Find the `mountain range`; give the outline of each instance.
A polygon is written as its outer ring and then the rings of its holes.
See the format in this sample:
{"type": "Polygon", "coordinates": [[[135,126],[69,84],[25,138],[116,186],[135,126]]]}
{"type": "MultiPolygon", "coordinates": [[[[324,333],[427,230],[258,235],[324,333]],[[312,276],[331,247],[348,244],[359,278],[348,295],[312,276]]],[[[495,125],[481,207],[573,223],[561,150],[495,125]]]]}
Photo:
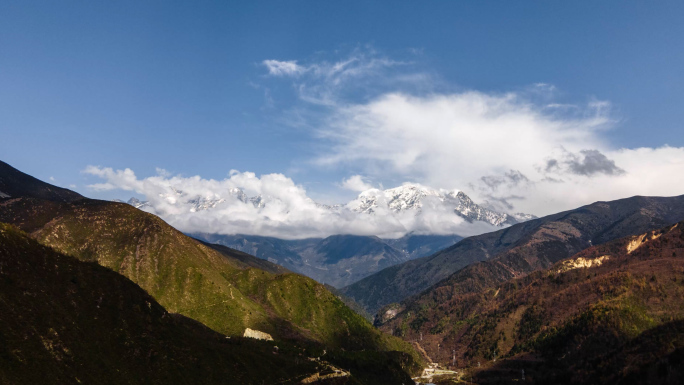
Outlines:
{"type": "MultiPolygon", "coordinates": [[[[457,371],[425,377],[435,383],[463,382],[491,384],[520,382],[538,384],[556,383],[679,384],[684,375],[684,197],[634,197],[608,202],[598,202],[573,210],[510,225],[493,232],[461,239],[415,234],[396,239],[346,235],[312,239],[288,240],[249,235],[183,234],[158,217],[125,203],[94,200],[40,181],[0,161],[0,383],[33,384],[48,378],[55,383],[236,383],[391,384],[408,383],[426,362],[457,371]],[[382,269],[338,291],[295,272],[325,266],[350,270],[350,277],[364,266],[365,270],[382,269]],[[375,327],[345,304],[375,313],[375,327]],[[265,342],[242,335],[273,338],[265,342]]],[[[416,194],[395,199],[368,199],[363,216],[391,208],[406,213],[419,212],[440,199],[409,188],[416,194]]],[[[221,203],[196,200],[196,209],[210,210],[221,203]]],[[[256,202],[252,205],[268,205],[267,199],[256,202]]]]}
{"type": "MultiPolygon", "coordinates": [[[[394,383],[407,377],[421,359],[409,344],[378,331],[362,317],[351,310],[336,296],[314,280],[290,272],[281,266],[220,245],[208,245],[184,235],[157,217],[126,204],[89,199],[42,182],[2,163],[0,169],[0,189],[6,197],[0,199],[0,221],[21,229],[31,241],[16,241],[20,236],[4,240],[2,246],[18,242],[32,242],[37,258],[49,258],[42,254],[51,253],[53,259],[62,255],[105,268],[120,277],[119,281],[137,285],[164,308],[148,301],[156,313],[148,315],[140,314],[141,320],[153,319],[166,313],[179,315],[203,324],[199,329],[206,328],[233,338],[241,336],[249,328],[270,334],[280,345],[328,352],[328,359],[356,369],[352,376],[362,383],[394,383]],[[390,376],[376,379],[366,363],[379,361],[390,376]]],[[[73,351],[72,344],[82,344],[92,351],[99,349],[97,339],[90,341],[72,334],[73,340],[56,342],[56,337],[40,334],[36,338],[53,347],[63,354],[73,351]]],[[[83,313],[74,324],[65,319],[65,328],[99,328],[96,320],[85,315],[97,313],[91,307],[102,306],[96,301],[74,304],[77,314],[83,313]]],[[[0,335],[5,336],[9,329],[18,336],[28,333],[33,323],[12,324],[5,314],[15,314],[15,321],[27,316],[25,308],[13,303],[14,313],[3,312],[0,335]]],[[[15,369],[24,374],[28,369],[20,363],[39,358],[38,353],[30,348],[8,366],[3,366],[1,375],[11,375],[15,369]]],[[[119,307],[105,310],[113,314],[120,312],[140,312],[134,305],[115,300],[107,305],[119,307]]],[[[56,307],[68,305],[70,298],[52,298],[46,288],[36,287],[44,301],[54,301],[56,307]]],[[[53,354],[51,365],[64,373],[76,373],[67,361],[53,354]]],[[[20,269],[5,278],[8,285],[23,289],[20,269]]],[[[21,266],[20,253],[10,250],[2,256],[21,266]]],[[[118,370],[146,373],[147,367],[126,366],[118,370]]],[[[135,334],[134,329],[122,324],[111,330],[135,334]]],[[[46,274],[59,275],[59,263],[54,270],[48,262],[46,274]]],[[[73,289],[67,287],[53,287],[54,295],[73,289]]],[[[153,349],[167,360],[173,360],[173,354],[153,349]]],[[[249,373],[236,362],[234,369],[245,375],[249,373]]],[[[180,375],[171,383],[184,383],[180,375]]],[[[135,350],[137,340],[127,343],[135,350]]],[[[262,354],[271,355],[272,346],[265,353],[260,347],[262,354]]],[[[47,307],[35,313],[38,318],[47,307]]],[[[92,359],[94,364],[107,358],[92,359]]],[[[40,322],[31,315],[30,322],[40,322]]],[[[139,353],[148,355],[153,353],[147,350],[139,353]]],[[[143,332],[151,336],[158,331],[143,332]]],[[[113,289],[120,284],[110,283],[113,289]]],[[[170,344],[183,343],[181,339],[170,344]]],[[[53,333],[47,327],[45,333],[53,333]]]]}
{"type": "Polygon", "coordinates": [[[356,199],[344,206],[355,212],[371,214],[381,211],[388,211],[398,213],[412,211],[418,214],[421,210],[430,206],[452,211],[469,222],[479,221],[500,227],[535,218],[534,215],[518,213],[510,215],[505,213],[501,213],[478,205],[462,191],[437,190],[417,184],[405,184],[399,187],[384,190],[372,189],[361,192],[356,199]]]}
{"type": "Polygon", "coordinates": [[[383,324],[381,328],[418,342],[436,361],[454,363],[459,367],[470,367],[468,375],[481,384],[507,383],[514,379],[520,380],[523,369],[526,383],[583,384],[678,384],[684,377],[684,221],[658,229],[617,239],[585,249],[548,267],[517,278],[478,287],[443,284],[407,302],[397,315],[383,324]]]}
{"type": "MultiPolygon", "coordinates": [[[[293,271],[339,288],[349,285],[371,274],[400,263],[433,254],[458,242],[462,237],[456,234],[438,234],[408,233],[399,238],[383,239],[373,236],[343,234],[326,237],[288,240],[264,236],[239,234],[229,235],[206,232],[191,232],[191,236],[206,241],[227,246],[279,264],[293,271]]],[[[344,205],[316,205],[321,208],[341,215],[345,212],[366,216],[395,216],[401,221],[419,221],[421,217],[433,211],[451,214],[454,220],[481,226],[476,230],[467,230],[478,232],[504,227],[536,218],[532,215],[520,214],[511,215],[497,212],[476,204],[462,191],[437,190],[416,184],[406,184],[399,187],[385,190],[371,189],[363,192],[354,200],[344,205]]],[[[195,196],[173,189],[174,199],[178,198],[189,212],[198,212],[208,210],[219,210],[230,203],[224,198],[195,196]]],[[[244,204],[259,208],[267,207],[274,198],[266,196],[248,197],[242,190],[235,188],[226,192],[244,204]]],[[[132,198],[126,202],[139,209],[156,212],[150,202],[132,198]]]]}
{"type": "Polygon", "coordinates": [[[670,198],[648,197],[635,197],[608,202],[598,202],[572,210],[521,223],[498,231],[467,238],[448,248],[429,256],[413,260],[384,269],[342,289],[342,293],[352,298],[371,313],[375,313],[383,306],[403,300],[430,288],[435,290],[443,285],[449,286],[454,281],[463,287],[480,286],[500,282],[529,273],[537,269],[545,268],[588,247],[614,239],[655,229],[684,219],[684,196],[670,198]]]}
{"type": "MultiPolygon", "coordinates": [[[[313,202],[319,207],[334,212],[348,211],[366,214],[398,214],[406,212],[410,212],[416,215],[421,215],[423,209],[436,209],[453,213],[469,222],[478,221],[500,227],[517,223],[536,218],[534,215],[520,213],[510,214],[498,212],[477,204],[462,191],[456,190],[433,189],[419,184],[408,183],[398,187],[384,190],[372,189],[361,192],[357,198],[345,204],[327,205],[313,202]]],[[[166,199],[173,197],[173,201],[185,205],[190,212],[196,212],[221,208],[229,203],[228,197],[233,198],[242,203],[257,208],[262,208],[274,203],[278,198],[261,195],[250,197],[242,190],[238,188],[231,188],[225,192],[226,198],[215,196],[192,195],[171,187],[172,193],[160,196],[166,199]]],[[[154,210],[154,204],[149,201],[142,201],[134,197],[126,201],[137,208],[154,210]]]]}
{"type": "Polygon", "coordinates": [[[372,236],[336,235],[325,238],[315,238],[300,240],[286,240],[270,237],[243,235],[225,235],[201,233],[192,233],[192,237],[215,244],[223,245],[258,257],[337,288],[344,287],[385,268],[416,258],[428,255],[452,245],[463,238],[456,235],[409,235],[396,239],[382,239],[372,236]]]}

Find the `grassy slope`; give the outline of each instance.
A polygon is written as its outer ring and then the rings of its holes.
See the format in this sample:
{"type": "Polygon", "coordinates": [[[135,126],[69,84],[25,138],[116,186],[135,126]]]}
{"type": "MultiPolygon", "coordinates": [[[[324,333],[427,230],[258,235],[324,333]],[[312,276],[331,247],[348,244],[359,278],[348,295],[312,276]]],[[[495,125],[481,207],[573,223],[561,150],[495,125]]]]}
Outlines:
{"type": "Polygon", "coordinates": [[[409,345],[398,339],[379,332],[321,285],[310,279],[296,274],[274,274],[251,267],[242,261],[227,256],[177,231],[155,216],[143,212],[125,204],[85,199],[69,203],[58,203],[27,198],[0,200],[0,220],[19,226],[40,242],[85,261],[95,261],[127,277],[142,287],[171,312],[178,313],[197,320],[217,331],[230,335],[241,335],[246,327],[264,331],[279,339],[312,340],[327,346],[349,349],[398,350],[408,352],[418,357],[409,345]]]}
{"type": "Polygon", "coordinates": [[[281,344],[280,354],[274,356],[272,343],[234,337],[229,339],[187,318],[169,313],[142,289],[126,278],[94,263],[82,262],[41,245],[13,227],[0,223],[0,384],[35,384],[42,383],[65,384],[254,384],[286,382],[292,383],[319,370],[319,364],[303,359],[295,347],[281,344]]]}

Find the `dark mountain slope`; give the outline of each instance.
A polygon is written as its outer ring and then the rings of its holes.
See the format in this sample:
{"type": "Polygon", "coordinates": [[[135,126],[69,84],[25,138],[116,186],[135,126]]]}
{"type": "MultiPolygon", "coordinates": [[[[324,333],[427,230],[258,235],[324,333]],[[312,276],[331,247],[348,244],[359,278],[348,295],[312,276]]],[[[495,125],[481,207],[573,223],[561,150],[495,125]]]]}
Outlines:
{"type": "Polygon", "coordinates": [[[19,197],[21,196],[61,202],[69,202],[84,198],[81,195],[70,190],[51,185],[43,182],[14,168],[6,163],[0,161],[0,198],[11,197],[19,197]]]}
{"type": "Polygon", "coordinates": [[[438,251],[445,249],[452,246],[464,238],[458,235],[424,235],[409,234],[397,239],[385,239],[384,241],[389,245],[398,250],[405,252],[409,256],[409,260],[431,255],[438,251]]]}
{"type": "Polygon", "coordinates": [[[0,383],[5,384],[235,384],[279,383],[284,380],[289,384],[318,371],[321,364],[300,358],[299,351],[284,349],[277,356],[272,353],[274,344],[241,338],[228,339],[196,322],[179,315],[170,314],[142,289],[126,278],[94,263],[82,262],[41,245],[13,227],[0,223],[0,383]]]}
{"type": "Polygon", "coordinates": [[[523,368],[526,373],[526,381],[533,383],[680,383],[684,372],[684,363],[680,359],[684,350],[684,264],[684,221],[662,229],[620,239],[587,249],[544,270],[511,280],[483,291],[455,292],[444,288],[430,291],[430,296],[423,294],[398,316],[383,326],[408,339],[419,339],[423,333],[421,344],[439,363],[451,362],[454,353],[459,367],[470,366],[478,383],[509,383],[519,379],[523,368]]]}
{"type": "MultiPolygon", "coordinates": [[[[244,254],[234,255],[219,252],[179,232],[154,215],[143,212],[127,204],[85,199],[68,202],[57,202],[25,197],[0,198],[0,221],[16,225],[43,244],[84,261],[94,261],[127,277],[142,287],[171,312],[179,313],[199,321],[216,331],[234,336],[242,335],[246,327],[272,334],[275,339],[315,342],[331,348],[343,348],[349,350],[400,350],[415,354],[410,346],[402,341],[379,332],[362,317],[352,311],[322,285],[308,278],[294,274],[273,274],[253,266],[262,266],[265,262],[244,254]]],[[[267,264],[277,271],[277,267],[267,264]]]]}
{"type": "Polygon", "coordinates": [[[385,254],[389,255],[390,260],[387,264],[394,264],[405,259],[400,254],[376,237],[370,237],[350,235],[334,235],[326,238],[315,246],[313,252],[324,255],[326,264],[333,264],[345,259],[351,258],[360,255],[372,255],[385,254]]]}
{"type": "MultiPolygon", "coordinates": [[[[453,246],[428,257],[410,261],[381,271],[340,290],[373,313],[386,304],[400,301],[416,294],[445,279],[461,269],[475,262],[497,259],[494,265],[472,267],[483,272],[483,276],[472,280],[476,285],[481,281],[502,282],[509,278],[526,274],[537,269],[545,268],[557,261],[568,257],[594,244],[598,244],[620,237],[646,232],[684,219],[684,196],[674,197],[635,197],[609,202],[599,202],[573,210],[529,221],[495,232],[467,238],[453,246]]],[[[453,280],[469,279],[469,273],[464,273],[453,280]]]]}
{"type": "Polygon", "coordinates": [[[221,253],[180,233],[155,216],[145,213],[126,204],[84,199],[70,203],[59,203],[26,198],[0,200],[0,220],[20,227],[41,243],[85,261],[95,261],[129,278],[146,290],[169,310],[197,320],[217,331],[230,335],[241,335],[246,327],[271,333],[275,338],[319,341],[331,347],[341,347],[347,349],[411,349],[397,341],[393,342],[348,308],[335,296],[313,280],[296,274],[272,274],[221,253]]]}

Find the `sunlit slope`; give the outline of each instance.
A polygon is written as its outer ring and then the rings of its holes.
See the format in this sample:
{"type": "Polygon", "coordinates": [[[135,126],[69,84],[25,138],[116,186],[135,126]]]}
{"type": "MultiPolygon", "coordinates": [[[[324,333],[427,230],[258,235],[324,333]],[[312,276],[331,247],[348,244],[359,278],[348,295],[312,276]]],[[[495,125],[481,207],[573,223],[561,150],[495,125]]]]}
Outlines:
{"type": "Polygon", "coordinates": [[[231,335],[241,335],[246,327],[270,333],[276,338],[304,339],[317,341],[327,346],[350,349],[411,350],[407,344],[379,332],[360,316],[353,312],[321,285],[310,279],[296,274],[274,274],[252,267],[243,260],[236,259],[206,246],[174,229],[157,217],[125,204],[84,199],[68,203],[46,201],[29,198],[17,198],[0,200],[0,221],[14,224],[29,232],[38,241],[59,251],[86,261],[95,261],[127,277],[142,287],[171,312],[178,313],[197,320],[217,331],[231,335]]]}
{"type": "Polygon", "coordinates": [[[279,354],[273,355],[273,344],[236,337],[229,339],[186,317],[169,313],[141,288],[126,278],[95,263],[83,262],[41,245],[14,227],[0,223],[0,384],[230,384],[295,383],[321,369],[321,364],[301,359],[298,351],[291,351],[282,345],[279,354]]]}

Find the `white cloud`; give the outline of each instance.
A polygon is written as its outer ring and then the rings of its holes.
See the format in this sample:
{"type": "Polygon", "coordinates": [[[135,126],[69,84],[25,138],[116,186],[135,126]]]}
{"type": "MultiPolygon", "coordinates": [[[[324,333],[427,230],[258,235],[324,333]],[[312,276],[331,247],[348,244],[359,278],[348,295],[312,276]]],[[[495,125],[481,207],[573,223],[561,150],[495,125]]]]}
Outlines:
{"type": "MultiPolygon", "coordinates": [[[[307,126],[316,127],[315,133],[325,145],[315,162],[324,167],[336,167],[342,171],[352,169],[375,181],[400,180],[424,183],[434,188],[463,189],[477,201],[486,202],[500,210],[529,212],[539,216],[603,200],[617,199],[635,195],[678,195],[684,193],[684,148],[618,148],[607,140],[606,131],[620,129],[607,101],[593,99],[585,103],[570,103],[557,100],[560,93],[555,85],[542,82],[522,87],[515,92],[499,93],[433,88],[434,76],[415,70],[416,66],[384,57],[372,50],[357,49],[344,60],[310,63],[303,67],[307,75],[296,80],[298,96],[304,102],[328,107],[322,115],[310,114],[307,126]],[[404,79],[416,79],[415,85],[428,84],[426,88],[413,86],[404,79]]],[[[358,191],[365,182],[360,176],[343,182],[342,187],[358,191]]]]}
{"type": "Polygon", "coordinates": [[[353,175],[347,179],[343,180],[341,186],[346,189],[353,191],[360,192],[368,190],[374,188],[371,184],[365,181],[361,175],[353,175]]]}
{"type": "Polygon", "coordinates": [[[277,76],[292,76],[300,74],[306,70],[306,69],[298,65],[296,61],[287,61],[269,60],[265,60],[261,63],[266,66],[270,75],[277,76]]]}
{"type": "Polygon", "coordinates": [[[486,201],[498,209],[545,215],[602,200],[611,200],[636,195],[678,195],[684,193],[684,148],[663,147],[659,148],[623,149],[613,147],[605,140],[605,132],[614,126],[609,102],[595,101],[568,111],[549,110],[546,104],[535,104],[522,93],[492,94],[473,91],[415,96],[404,93],[387,93],[366,103],[339,106],[325,119],[323,135],[332,145],[317,160],[321,165],[345,167],[351,166],[376,180],[389,177],[420,182],[436,188],[462,189],[479,201],[486,201]],[[514,184],[506,176],[512,172],[523,177],[514,184]]]}
{"type": "MultiPolygon", "coordinates": [[[[262,62],[272,76],[296,78],[295,88],[299,98],[306,102],[321,106],[334,106],[340,103],[342,95],[351,88],[357,89],[361,83],[368,92],[373,86],[379,86],[388,79],[384,72],[391,68],[409,64],[405,62],[390,59],[380,55],[372,49],[355,49],[342,59],[330,61],[322,60],[312,62],[308,64],[300,64],[296,61],[283,61],[271,59],[262,62]]],[[[404,84],[420,81],[424,83],[427,78],[424,74],[412,74],[412,76],[399,76],[393,80],[401,79],[404,84]]]]}
{"type": "MultiPolygon", "coordinates": [[[[133,191],[144,196],[150,203],[146,210],[159,216],[175,227],[185,232],[201,232],[223,234],[249,234],[294,239],[314,237],[323,237],[336,234],[374,235],[391,238],[402,236],[408,232],[423,234],[454,234],[469,235],[493,230],[492,226],[481,224],[472,225],[465,222],[452,211],[440,206],[426,204],[421,215],[410,212],[396,213],[380,209],[376,215],[357,213],[345,208],[333,210],[319,205],[307,196],[306,190],[291,179],[281,174],[269,174],[257,177],[254,173],[231,171],[228,178],[221,180],[205,179],[198,176],[187,177],[173,176],[163,170],[158,170],[158,175],[139,179],[131,169],[119,170],[89,166],[83,172],[105,179],[104,183],[93,184],[87,187],[97,190],[116,190],[133,191]],[[202,209],[207,206],[214,206],[210,209],[202,209]],[[255,201],[248,198],[260,197],[255,201]]],[[[361,177],[351,179],[363,183],[361,177]]]]}

